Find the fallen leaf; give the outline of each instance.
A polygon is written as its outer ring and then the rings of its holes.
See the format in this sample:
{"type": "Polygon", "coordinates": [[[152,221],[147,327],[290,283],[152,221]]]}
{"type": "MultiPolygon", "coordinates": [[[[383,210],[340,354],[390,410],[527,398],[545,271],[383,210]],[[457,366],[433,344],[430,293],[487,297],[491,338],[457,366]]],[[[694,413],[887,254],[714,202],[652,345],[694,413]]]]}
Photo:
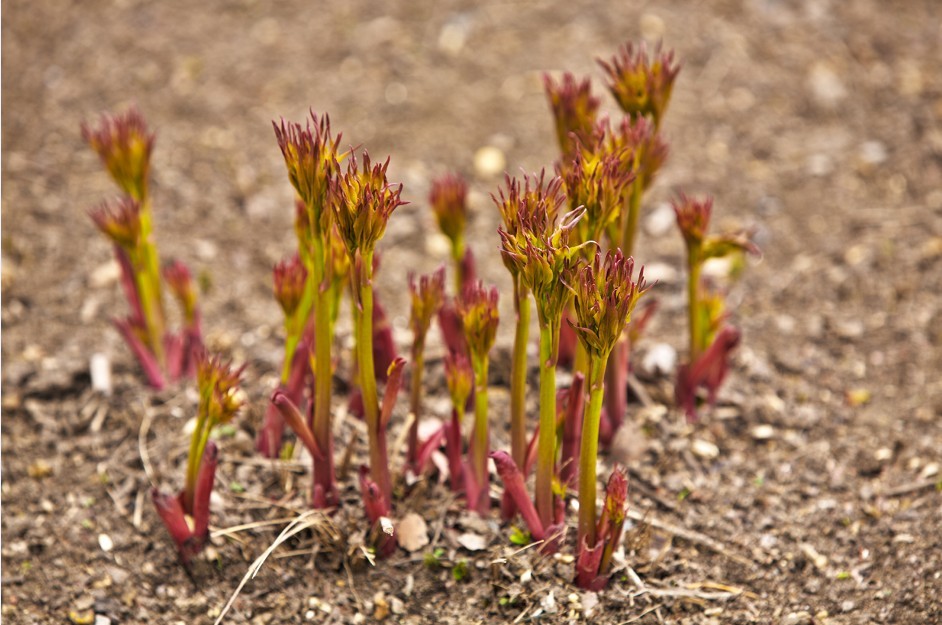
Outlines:
{"type": "Polygon", "coordinates": [[[419,515],[415,513],[409,513],[399,522],[396,533],[399,546],[410,552],[414,552],[419,550],[429,544],[428,529],[425,520],[419,515]]]}
{"type": "Polygon", "coordinates": [[[458,536],[457,541],[462,547],[469,551],[480,551],[486,548],[487,544],[487,541],[483,535],[467,532],[458,536]]]}

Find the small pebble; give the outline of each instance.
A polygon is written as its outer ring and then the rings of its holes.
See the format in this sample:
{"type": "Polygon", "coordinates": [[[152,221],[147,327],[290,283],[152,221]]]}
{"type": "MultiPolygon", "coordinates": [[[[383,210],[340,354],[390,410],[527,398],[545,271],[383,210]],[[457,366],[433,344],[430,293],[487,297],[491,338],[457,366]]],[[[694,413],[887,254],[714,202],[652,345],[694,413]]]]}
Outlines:
{"type": "Polygon", "coordinates": [[[671,265],[664,263],[653,262],[645,265],[645,278],[650,285],[656,281],[662,284],[671,284],[676,282],[678,278],[678,270],[671,265]]]}
{"type": "Polygon", "coordinates": [[[42,479],[51,476],[53,473],[53,468],[49,463],[42,459],[38,459],[29,465],[28,472],[29,477],[36,479],[42,479]]]}
{"type": "Polygon", "coordinates": [[[704,459],[716,459],[719,455],[719,448],[711,442],[700,439],[694,439],[691,444],[691,451],[697,456],[704,459]]]}
{"type": "Polygon", "coordinates": [[[675,348],[666,343],[658,343],[650,348],[643,358],[641,363],[641,367],[644,372],[650,375],[660,374],[661,375],[668,375],[673,372],[677,361],[677,352],[675,348]]]}
{"type": "Polygon", "coordinates": [[[91,355],[89,366],[92,389],[105,395],[110,396],[112,392],[111,367],[110,360],[106,354],[102,353],[95,353],[91,355]]]}
{"type": "Polygon", "coordinates": [[[847,96],[847,90],[836,71],[823,62],[818,62],[812,67],[808,77],[808,86],[815,103],[824,108],[833,108],[847,96]]]}
{"type": "Polygon", "coordinates": [[[428,545],[429,541],[427,525],[424,519],[419,515],[415,513],[409,513],[398,523],[397,539],[400,547],[410,552],[414,552],[428,545]]]}
{"type": "Polygon", "coordinates": [[[781,625],[813,625],[813,620],[809,612],[803,611],[788,614],[781,620],[781,625]]]}
{"type": "Polygon", "coordinates": [[[752,430],[752,437],[756,440],[768,440],[774,437],[775,431],[771,425],[765,424],[755,426],[752,430]]]}
{"type": "Polygon", "coordinates": [[[397,597],[393,596],[390,601],[391,606],[391,610],[393,614],[400,615],[405,613],[405,606],[403,601],[397,597]]]}
{"type": "Polygon", "coordinates": [[[676,215],[671,205],[666,202],[660,202],[648,215],[644,221],[644,228],[647,234],[656,237],[664,235],[668,233],[675,227],[676,221],[676,215]]]}
{"type": "Polygon", "coordinates": [[[657,15],[646,13],[641,16],[640,22],[640,26],[642,37],[649,41],[656,41],[663,38],[665,30],[665,23],[663,19],[657,15]]]}
{"type": "Polygon", "coordinates": [[[940,467],[939,463],[931,462],[924,467],[920,473],[920,479],[924,480],[936,477],[939,473],[940,467]]]}
{"type": "Polygon", "coordinates": [[[481,535],[467,532],[458,536],[457,541],[463,548],[469,551],[480,551],[486,548],[487,542],[485,538],[481,535]]]}
{"type": "Polygon", "coordinates": [[[465,45],[470,31],[470,20],[460,17],[452,20],[445,24],[439,34],[438,41],[438,48],[451,55],[456,55],[461,52],[465,45]]]}
{"type": "Polygon", "coordinates": [[[550,614],[556,613],[557,609],[554,593],[551,591],[540,600],[540,604],[545,613],[550,614]]]}
{"type": "Polygon", "coordinates": [[[99,534],[98,539],[99,544],[101,549],[106,552],[112,551],[115,545],[109,535],[105,534],[99,534]]]}
{"type": "Polygon", "coordinates": [[[484,146],[476,151],[474,157],[474,168],[477,174],[483,178],[491,178],[504,172],[506,167],[506,159],[503,151],[494,146],[484,146]]]}
{"type": "Polygon", "coordinates": [[[121,276],[121,267],[116,261],[112,260],[104,264],[100,265],[91,272],[89,279],[89,285],[93,288],[100,288],[107,287],[117,282],[121,276]]]}
{"type": "Polygon", "coordinates": [[[866,141],[860,147],[859,154],[860,158],[865,164],[874,166],[881,164],[887,160],[888,154],[886,146],[881,141],[866,141]]]}

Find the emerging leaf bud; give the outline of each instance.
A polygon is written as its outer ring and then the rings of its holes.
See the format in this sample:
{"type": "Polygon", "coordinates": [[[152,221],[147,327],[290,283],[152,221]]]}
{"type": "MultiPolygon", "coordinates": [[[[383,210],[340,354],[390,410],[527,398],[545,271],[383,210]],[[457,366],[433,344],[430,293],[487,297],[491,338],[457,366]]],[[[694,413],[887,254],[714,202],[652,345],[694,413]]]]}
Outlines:
{"type": "Polygon", "coordinates": [[[444,295],[445,267],[441,266],[431,274],[423,275],[416,281],[415,274],[409,273],[409,287],[412,303],[410,314],[410,325],[415,337],[425,336],[430,326],[432,318],[436,315],[443,305],[444,295]]]}
{"type": "Polygon", "coordinates": [[[114,203],[105,202],[96,208],[89,211],[89,215],[101,232],[126,251],[134,250],[141,242],[142,227],[139,202],[129,198],[123,198],[114,203]]]}
{"type": "Polygon", "coordinates": [[[485,288],[482,281],[469,286],[461,295],[457,303],[458,313],[461,318],[470,353],[473,362],[480,362],[485,360],[495,340],[499,319],[498,312],[498,293],[496,287],[485,288]]]}
{"type": "Polygon", "coordinates": [[[326,226],[325,219],[329,219],[329,214],[324,208],[329,182],[338,169],[336,163],[342,159],[337,150],[342,135],[332,138],[329,117],[325,114],[319,118],[312,110],[305,128],[298,123],[289,123],[282,119],[280,125],[272,121],[277,140],[285,161],[290,181],[309,214],[306,222],[318,232],[326,226]]]}
{"type": "Polygon", "coordinates": [[[244,369],[244,365],[237,369],[232,369],[231,363],[223,363],[219,357],[212,356],[204,351],[196,356],[196,365],[197,381],[200,397],[199,417],[209,419],[212,424],[226,423],[231,420],[246,401],[245,395],[239,387],[241,375],[244,369]]]}
{"type": "MultiPolygon", "coordinates": [[[[533,292],[540,324],[549,327],[558,327],[563,310],[568,301],[571,290],[570,282],[580,262],[579,255],[584,247],[595,243],[583,243],[574,247],[569,246],[571,232],[584,214],[584,208],[565,214],[558,225],[546,221],[545,215],[520,216],[520,230],[514,235],[502,229],[498,231],[502,239],[501,252],[504,262],[513,274],[519,275],[524,285],[533,292]]],[[[553,345],[553,354],[558,346],[553,345]]]]}
{"type": "Polygon", "coordinates": [[[597,252],[593,262],[583,267],[578,276],[575,289],[575,309],[578,325],[572,324],[583,345],[592,356],[603,359],[607,358],[631,318],[631,314],[642,294],[649,288],[645,283],[642,266],[636,282],[632,278],[634,264],[633,257],[625,258],[619,249],[608,251],[602,265],[601,254],[597,252]]]}
{"type": "Polygon", "coordinates": [[[304,294],[305,284],[307,280],[308,273],[298,254],[294,255],[281,261],[274,266],[273,275],[274,295],[288,318],[292,317],[300,304],[304,294]]]}
{"type": "Polygon", "coordinates": [[[677,224],[684,238],[688,248],[698,248],[703,243],[712,212],[713,198],[709,197],[701,201],[696,200],[681,193],[677,199],[672,202],[676,217],[677,224]]]}
{"type": "Polygon", "coordinates": [[[605,132],[606,142],[605,150],[611,152],[627,149],[627,154],[632,161],[629,166],[635,173],[642,190],[647,190],[653,182],[658,172],[665,162],[668,155],[668,147],[652,122],[645,118],[641,117],[634,119],[625,116],[617,127],[610,131],[606,126],[605,132]]]}
{"type": "Polygon", "coordinates": [[[96,129],[86,124],[82,124],[82,136],[98,155],[114,180],[127,195],[138,202],[144,202],[147,195],[147,181],[149,172],[150,158],[156,136],[147,130],[145,121],[138,110],[132,106],[125,114],[116,116],[103,115],[96,129]]]}
{"type": "Polygon", "coordinates": [[[633,153],[627,146],[608,146],[600,139],[593,150],[579,150],[567,166],[559,172],[564,176],[566,191],[571,209],[575,209],[581,206],[585,208],[585,216],[578,224],[579,241],[597,241],[606,230],[619,219],[623,193],[635,179],[633,153]]]}
{"type": "Polygon", "coordinates": [[[388,220],[395,209],[406,203],[400,199],[402,185],[392,186],[387,181],[386,174],[390,160],[372,165],[368,152],[364,151],[362,169],[358,168],[355,156],[350,159],[346,173],[332,180],[330,185],[329,202],[339,234],[352,258],[358,250],[363,254],[372,254],[378,241],[383,237],[388,220]]]}
{"type": "Polygon", "coordinates": [[[466,356],[459,352],[449,352],[445,357],[444,363],[447,386],[455,409],[459,414],[463,412],[471,392],[473,383],[473,373],[470,362],[466,356]]]}
{"type": "Polygon", "coordinates": [[[195,319],[197,310],[197,293],[192,276],[187,266],[179,260],[175,260],[163,268],[163,276],[171,292],[180,304],[187,322],[191,322],[195,319]]]}
{"type": "Polygon", "coordinates": [[[663,52],[659,42],[649,57],[647,47],[644,43],[636,48],[630,43],[626,43],[608,63],[598,58],[599,64],[608,76],[608,87],[624,112],[634,118],[645,116],[650,117],[654,123],[655,127],[659,127],[670,100],[673,85],[680,68],[674,61],[674,51],[663,52]]]}
{"type": "Polygon", "coordinates": [[[558,86],[548,73],[543,76],[544,88],[555,120],[557,139],[565,161],[571,158],[578,150],[579,143],[584,145],[590,143],[600,102],[599,98],[592,96],[590,78],[584,78],[581,82],[577,81],[573,74],[566,72],[558,86]]]}
{"type": "Polygon", "coordinates": [[[447,173],[432,182],[429,200],[435,214],[440,229],[452,243],[453,253],[458,261],[463,253],[463,241],[467,218],[467,200],[468,186],[465,180],[456,174],[447,173]]]}
{"type": "Polygon", "coordinates": [[[506,193],[503,187],[498,189],[498,196],[491,195],[501,214],[504,232],[516,236],[520,231],[522,221],[537,229],[544,229],[550,224],[555,223],[561,207],[565,206],[566,196],[562,188],[563,180],[557,176],[545,182],[545,170],[541,170],[538,178],[536,174],[524,175],[523,184],[516,178],[505,176],[506,193]]]}
{"type": "MultiPolygon", "coordinates": [[[[627,513],[628,479],[624,470],[616,467],[610,477],[606,488],[605,507],[603,513],[603,521],[607,515],[607,521],[613,525],[620,527],[624,520],[627,513]]],[[[618,539],[614,536],[605,536],[602,530],[607,528],[600,527],[599,536],[602,540],[618,539]]]]}

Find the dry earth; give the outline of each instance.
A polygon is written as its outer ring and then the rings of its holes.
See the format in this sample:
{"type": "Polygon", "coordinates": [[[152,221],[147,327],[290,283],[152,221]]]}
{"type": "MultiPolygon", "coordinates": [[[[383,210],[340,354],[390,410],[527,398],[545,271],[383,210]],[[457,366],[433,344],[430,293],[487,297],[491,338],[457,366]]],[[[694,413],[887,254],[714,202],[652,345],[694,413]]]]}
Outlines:
{"type": "MultiPolygon", "coordinates": [[[[209,287],[203,298],[209,343],[248,363],[252,406],[223,447],[214,528],[293,517],[306,509],[306,465],[261,462],[249,452],[280,357],[280,312],[270,294],[270,265],[292,249],[291,196],[269,122],[274,118],[301,119],[309,107],[327,112],[348,141],[393,158],[390,170],[411,201],[390,222],[379,281],[403,350],[408,341],[403,267],[431,268],[445,257],[425,200],[431,177],[452,168],[473,177],[471,239],[485,278],[506,288],[508,280],[495,252],[497,214],[486,197],[500,181],[473,157],[485,145],[500,151],[510,172],[540,169],[556,157],[552,129],[539,78],[544,70],[599,74],[592,60],[629,40],[663,38],[684,63],[666,124],[672,155],[648,201],[646,229],[637,257],[659,275],[661,310],[637,357],[663,342],[683,352],[681,238],[664,224],[664,203],[678,190],[716,196],[717,227],[754,227],[765,254],[731,293],[745,338],[719,407],[691,428],[674,409],[631,407],[638,445],[631,452],[633,520],[623,561],[609,591],[581,594],[569,583],[570,563],[516,551],[496,521],[472,518],[438,485],[422,484],[403,495],[397,512],[418,511],[428,522],[432,545],[369,567],[357,554],[355,528],[362,523],[352,478],[345,482],[346,511],[285,544],[241,593],[226,623],[362,622],[383,617],[392,622],[801,623],[942,623],[942,476],[942,12],[936,1],[737,0],[584,3],[416,2],[81,2],[10,0],[3,5],[2,601],[5,623],[60,623],[98,617],[97,623],[211,623],[255,557],[269,545],[285,522],[224,534],[188,579],[145,495],[152,481],[177,487],[186,443],[181,427],[194,410],[193,392],[184,387],[151,395],[107,318],[125,311],[106,245],[83,212],[114,191],[78,134],[79,123],[136,101],[159,136],[154,161],[157,234],[162,254],[190,262],[209,287]],[[114,368],[114,393],[107,398],[90,390],[89,358],[107,354],[114,368]],[[483,537],[486,549],[469,552],[458,539],[464,533],[483,537]],[[469,574],[457,583],[450,569],[464,560],[469,574]],[[424,561],[438,548],[437,565],[424,561]]],[[[669,397],[670,378],[639,373],[655,404],[669,397]]],[[[509,323],[504,324],[494,382],[505,382],[509,323]]],[[[432,345],[432,394],[441,393],[440,345],[432,345]]],[[[505,424],[495,419],[497,446],[507,445],[505,424]]],[[[492,414],[503,413],[498,389],[492,414]]]]}

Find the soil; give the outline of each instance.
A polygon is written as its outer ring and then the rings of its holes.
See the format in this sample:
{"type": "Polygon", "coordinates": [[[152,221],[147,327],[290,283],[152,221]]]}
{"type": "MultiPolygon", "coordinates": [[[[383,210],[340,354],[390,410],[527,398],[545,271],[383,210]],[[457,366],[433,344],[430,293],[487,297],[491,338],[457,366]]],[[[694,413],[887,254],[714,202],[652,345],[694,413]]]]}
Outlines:
{"type": "MultiPolygon", "coordinates": [[[[487,145],[505,157],[496,169],[536,171],[556,158],[554,136],[539,77],[543,71],[591,74],[602,95],[595,56],[610,56],[623,41],[663,38],[684,63],[665,124],[671,157],[646,202],[645,228],[636,257],[656,274],[661,311],[635,353],[637,363],[661,343],[685,353],[682,242],[665,220],[665,204],[678,190],[716,196],[714,228],[751,227],[765,254],[731,290],[734,319],[745,335],[718,407],[690,426],[670,403],[671,376],[637,368],[650,405],[632,402],[628,442],[615,456],[630,467],[632,518],[611,586],[597,595],[571,585],[572,544],[555,558],[513,546],[496,517],[480,520],[433,480],[399,488],[398,517],[415,511],[428,522],[430,545],[371,565],[362,556],[363,522],[352,472],[343,480],[344,511],[333,517],[309,517],[312,526],[276,550],[235,601],[225,623],[358,622],[832,623],[942,623],[942,138],[942,15],[936,1],[724,0],[646,3],[354,2],[10,1],[3,6],[2,471],[2,617],[7,623],[212,623],[252,563],[307,506],[309,476],[306,461],[267,462],[252,454],[252,441],[281,362],[281,314],[270,292],[270,266],[293,249],[291,193],[270,125],[272,118],[302,119],[309,107],[327,112],[346,141],[392,159],[390,174],[412,203],[394,214],[381,247],[384,266],[377,281],[403,353],[409,342],[404,268],[429,270],[447,257],[426,202],[430,178],[452,168],[472,178],[471,240],[483,278],[507,291],[508,277],[496,254],[498,214],[488,199],[500,178],[473,157],[487,145]],[[152,394],[108,318],[126,313],[108,247],[84,212],[116,192],[78,132],[80,123],[135,102],[159,134],[153,165],[157,238],[162,256],[184,259],[201,277],[207,342],[247,366],[251,407],[222,441],[211,549],[186,575],[148,499],[149,487],[179,488],[187,440],[182,428],[196,406],[191,384],[152,394]],[[89,363],[94,353],[106,356],[114,372],[111,396],[91,390],[89,363]]],[[[508,446],[504,406],[510,323],[503,323],[493,381],[494,447],[508,446]]],[[[429,350],[429,413],[444,415],[440,340],[434,335],[429,350]]],[[[337,445],[356,439],[354,463],[366,446],[357,423],[344,420],[337,445]]],[[[391,437],[398,436],[406,409],[399,406],[391,437]]],[[[504,296],[501,316],[511,320],[510,299],[504,296]]]]}

